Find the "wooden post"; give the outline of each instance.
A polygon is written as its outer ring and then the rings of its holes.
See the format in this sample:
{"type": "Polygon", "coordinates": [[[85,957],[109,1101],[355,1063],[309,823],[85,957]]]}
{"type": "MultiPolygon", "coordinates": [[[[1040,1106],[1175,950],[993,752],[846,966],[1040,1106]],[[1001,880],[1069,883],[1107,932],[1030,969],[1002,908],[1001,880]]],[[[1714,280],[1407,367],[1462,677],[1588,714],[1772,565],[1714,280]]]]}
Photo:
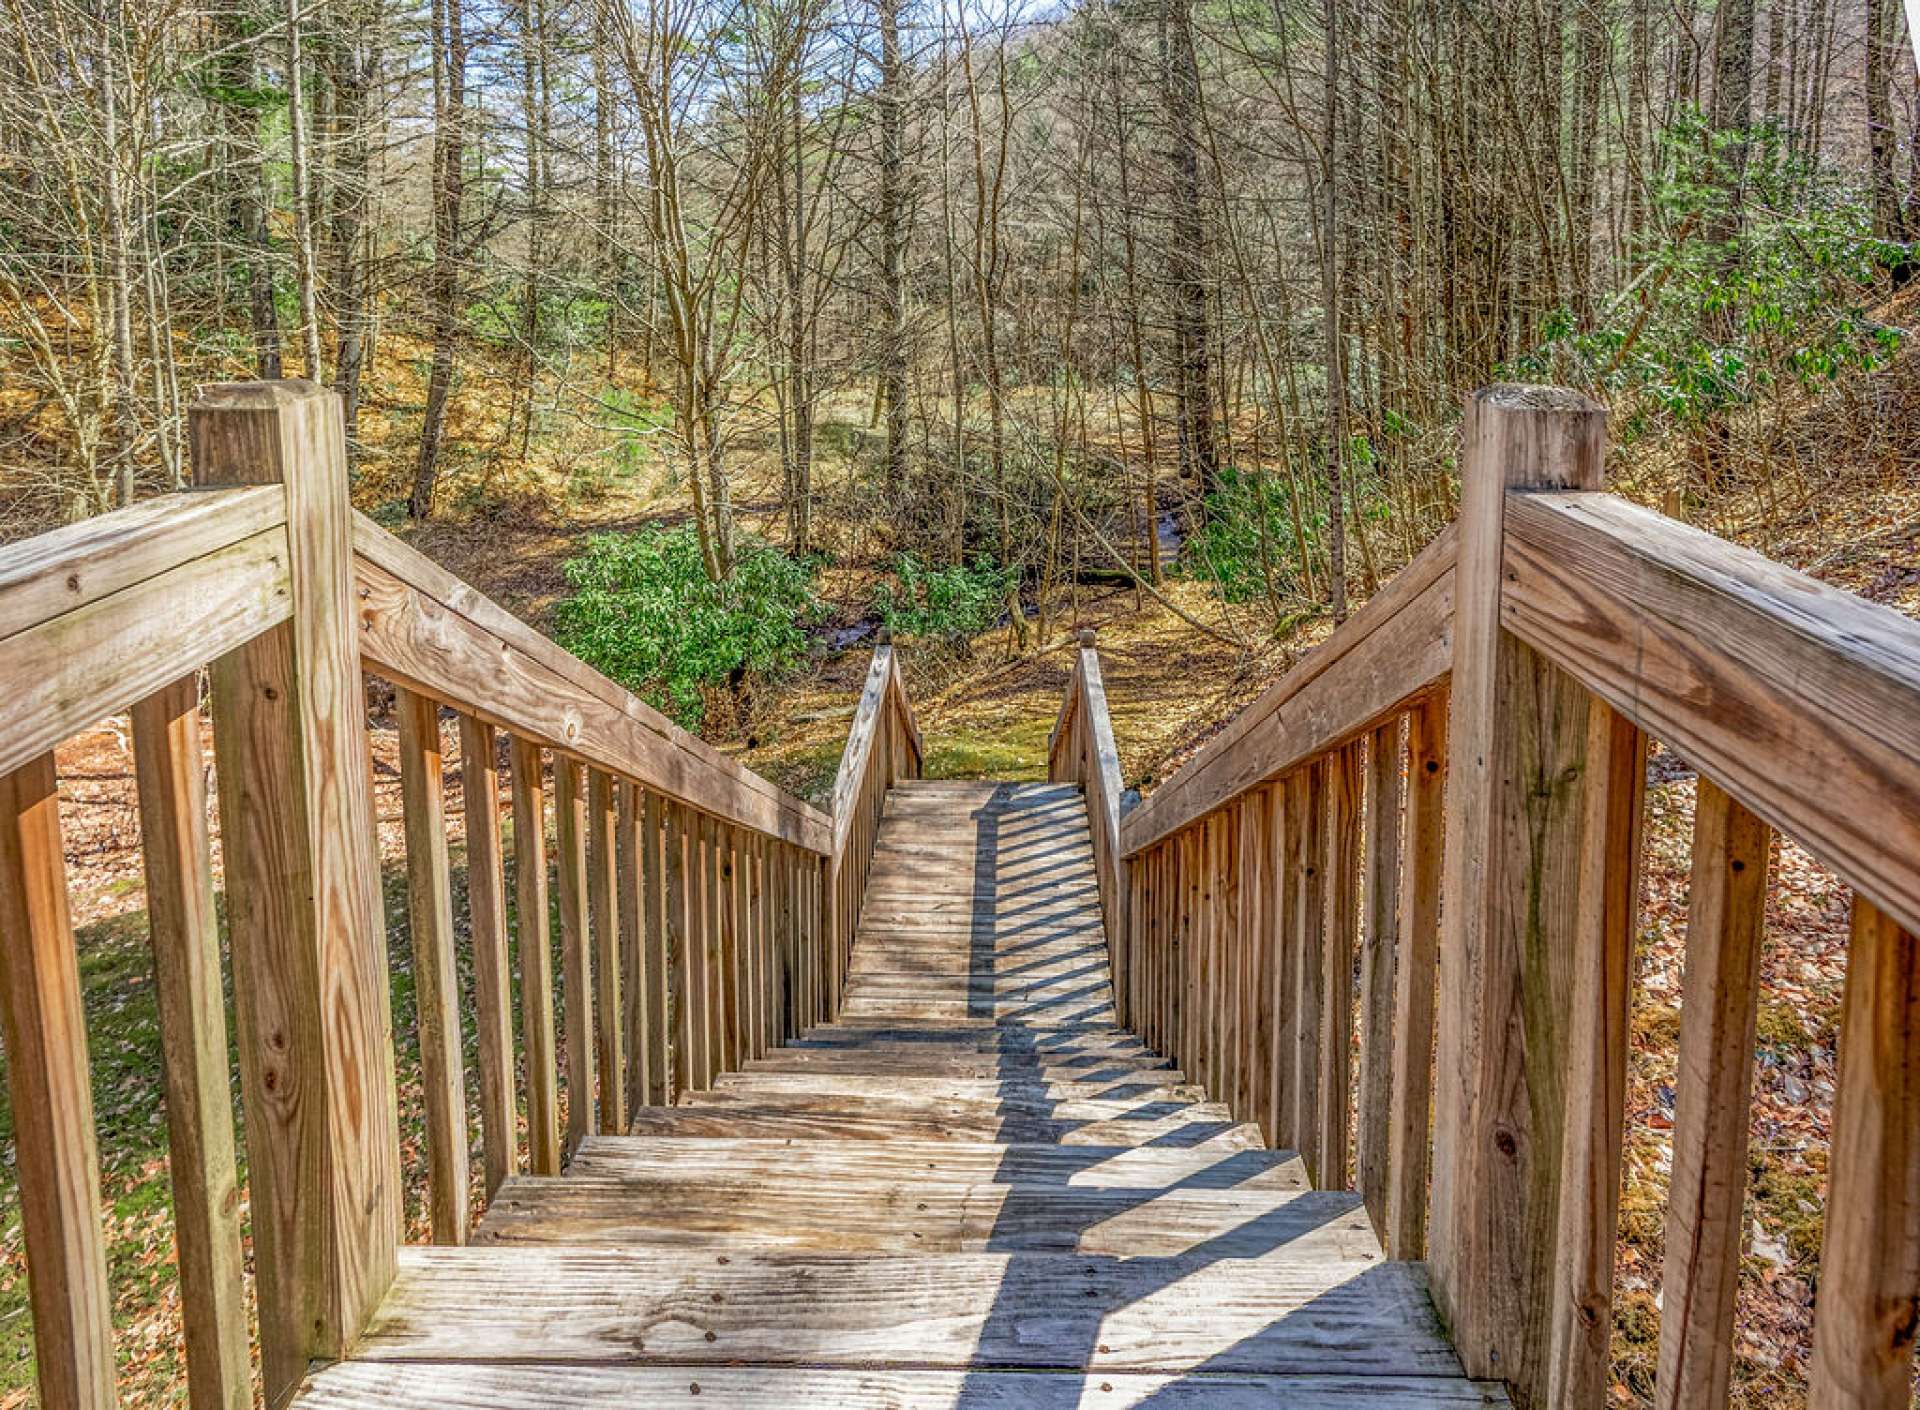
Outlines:
{"type": "Polygon", "coordinates": [[[642,939],[645,954],[644,973],[649,977],[634,1001],[644,1005],[648,1077],[644,1093],[636,1091],[634,1101],[663,1106],[672,1099],[668,1077],[672,1044],[669,1028],[668,992],[670,968],[670,950],[667,931],[664,870],[665,820],[661,796],[651,788],[644,792],[640,842],[643,856],[644,932],[642,939]]]}
{"type": "Polygon", "coordinates": [[[213,387],[197,401],[188,417],[195,482],[201,485],[283,483],[287,493],[291,619],[212,664],[212,696],[255,1244],[262,1369],[267,1404],[283,1403],[314,1359],[345,1355],[391,1284],[401,1232],[401,1195],[386,947],[380,896],[365,706],[354,614],[351,528],[339,397],[305,381],[279,381],[213,387]]]}
{"type": "Polygon", "coordinates": [[[432,1241],[445,1245],[465,1245],[470,1232],[469,1159],[459,993],[455,959],[449,866],[444,816],[444,772],[437,702],[402,688],[396,692],[408,882],[408,919],[413,959],[417,1022],[427,1134],[432,1241]]]}
{"type": "Polygon", "coordinates": [[[3,1021],[35,1339],[39,1402],[47,1410],[111,1410],[115,1403],[115,1375],[107,1270],[100,1220],[99,1175],[77,956],[71,927],[54,758],[50,752],[0,777],[0,1016],[3,1021]]]}
{"type": "Polygon", "coordinates": [[[250,1410],[253,1400],[235,1141],[219,931],[211,866],[206,783],[195,672],[135,704],[132,714],[147,899],[161,1032],[177,1247],[190,1396],[196,1410],[250,1410]]]}
{"type": "Polygon", "coordinates": [[[1327,812],[1324,884],[1326,888],[1322,993],[1319,1159],[1316,1183],[1321,1189],[1345,1189],[1349,1185],[1352,1045],[1354,1041],[1353,976],[1359,925],[1359,878],[1361,766],[1358,741],[1336,750],[1327,760],[1327,812]]]}
{"type": "Polygon", "coordinates": [[[1834,1111],[1829,1194],[1820,1268],[1809,1403],[1813,1410],[1902,1410],[1910,1404],[1920,1273],[1920,940],[1862,897],[1855,897],[1841,1028],[1839,1082],[1834,1111]]]}
{"type": "Polygon", "coordinates": [[[617,857],[620,970],[623,1007],[617,1018],[622,1024],[626,1063],[625,1084],[626,1105],[619,1113],[623,1126],[629,1121],[632,1108],[646,1104],[651,1077],[650,1031],[648,1005],[649,977],[646,952],[644,814],[643,794],[638,784],[626,779],[617,783],[617,815],[615,851],[617,857]]]}
{"type": "Polygon", "coordinates": [[[1509,491],[1526,488],[1599,489],[1602,478],[1606,415],[1599,405],[1568,391],[1503,385],[1481,391],[1468,402],[1463,429],[1463,499],[1458,550],[1436,1076],[1430,1264],[1434,1294],[1470,1376],[1507,1379],[1522,1410],[1543,1402],[1555,1251],[1567,1033],[1577,921],[1588,703],[1583,687],[1500,628],[1504,512],[1509,491]]]}

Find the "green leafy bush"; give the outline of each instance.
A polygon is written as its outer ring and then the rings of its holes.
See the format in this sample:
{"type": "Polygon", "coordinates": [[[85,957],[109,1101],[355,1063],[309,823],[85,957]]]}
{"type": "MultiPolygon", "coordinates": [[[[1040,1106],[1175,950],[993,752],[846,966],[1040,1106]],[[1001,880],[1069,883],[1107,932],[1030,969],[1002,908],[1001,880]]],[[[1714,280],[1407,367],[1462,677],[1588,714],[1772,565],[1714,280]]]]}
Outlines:
{"type": "MultiPolygon", "coordinates": [[[[1218,489],[1206,497],[1199,527],[1184,548],[1180,566],[1187,576],[1212,583],[1225,601],[1239,603],[1263,597],[1268,570],[1282,591],[1297,588],[1302,576],[1296,547],[1298,539],[1292,519],[1291,501],[1285,481],[1271,471],[1222,470],[1218,489]]],[[[1323,511],[1324,494],[1316,485],[1303,534],[1313,552],[1326,526],[1323,511]]]]}
{"type": "Polygon", "coordinates": [[[804,623],[817,612],[808,568],[760,540],[744,536],[737,539],[734,572],[719,584],[706,577],[695,529],[685,526],[669,530],[652,528],[631,534],[598,534],[589,539],[584,555],[568,560],[563,567],[573,591],[556,609],[556,636],[562,645],[693,730],[705,720],[707,693],[724,685],[738,690],[751,676],[771,676],[792,668],[805,656],[804,623]]]}
{"type": "Polygon", "coordinates": [[[940,568],[926,566],[911,554],[901,554],[894,565],[899,587],[883,582],[876,592],[875,607],[885,624],[895,635],[935,640],[948,649],[964,655],[971,638],[993,626],[1015,581],[1013,570],[1001,567],[985,556],[976,557],[972,563],[940,568]]]}

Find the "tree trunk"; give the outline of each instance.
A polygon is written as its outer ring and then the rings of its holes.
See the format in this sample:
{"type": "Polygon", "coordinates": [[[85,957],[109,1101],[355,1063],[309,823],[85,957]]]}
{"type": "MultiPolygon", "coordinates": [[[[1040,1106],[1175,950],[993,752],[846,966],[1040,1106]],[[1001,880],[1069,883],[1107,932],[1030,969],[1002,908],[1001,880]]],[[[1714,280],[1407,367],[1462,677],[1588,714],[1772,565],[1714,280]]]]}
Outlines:
{"type": "Polygon", "coordinates": [[[464,98],[467,51],[461,0],[433,0],[431,48],[435,99],[435,141],[432,159],[434,254],[429,293],[433,319],[433,350],[422,431],[408,511],[413,518],[424,519],[430,515],[439,471],[448,399],[455,368],[456,341],[459,329],[459,241],[461,237],[464,164],[464,98]]]}
{"type": "Polygon", "coordinates": [[[1173,177],[1170,238],[1166,263],[1173,307],[1171,320],[1175,344],[1178,439],[1181,472],[1202,499],[1219,488],[1219,463],[1215,440],[1212,344],[1208,299],[1209,243],[1201,183],[1197,112],[1201,99],[1200,78],[1192,28],[1192,0],[1162,0],[1162,87],[1170,128],[1173,177]]]}

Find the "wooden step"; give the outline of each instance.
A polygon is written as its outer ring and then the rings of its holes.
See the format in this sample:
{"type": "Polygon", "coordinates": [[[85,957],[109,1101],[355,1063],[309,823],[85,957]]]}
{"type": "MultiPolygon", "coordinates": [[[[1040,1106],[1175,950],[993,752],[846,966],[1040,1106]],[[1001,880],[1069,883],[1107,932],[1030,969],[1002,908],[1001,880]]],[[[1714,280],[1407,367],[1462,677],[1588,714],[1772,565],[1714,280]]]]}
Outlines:
{"type": "Polygon", "coordinates": [[[1212,1373],[1160,1375],[1107,1371],[1085,1376],[972,1368],[963,1371],[711,1366],[697,1367],[501,1365],[442,1362],[342,1363],[314,1372],[299,1403],[310,1410],[472,1410],[660,1410],[665,1406],[691,1410],[795,1410],[799,1406],[852,1410],[1062,1410],[1082,1406],[1108,1410],[1487,1410],[1508,1404],[1498,1388],[1451,1377],[1396,1378],[1334,1375],[1255,1376],[1212,1373]]]}
{"type": "Polygon", "coordinates": [[[1160,1189],[1175,1185],[1187,1190],[1298,1191],[1308,1188],[1304,1168],[1294,1153],[1255,1147],[1236,1149],[1166,1146],[1116,1147],[1009,1144],[953,1139],[924,1140],[905,1136],[889,1141],[628,1136],[589,1136],[576,1153],[568,1170],[584,1178],[700,1182],[733,1179],[825,1188],[840,1180],[946,1180],[966,1184],[1003,1183],[1072,1188],[1160,1189]]]}
{"type": "Polygon", "coordinates": [[[628,1130],[641,1135],[889,1141],[898,1139],[993,1141],[1009,1143],[1120,1146],[1153,1143],[1220,1150],[1260,1149],[1264,1144],[1257,1126],[1221,1118],[1196,1117],[1183,1113],[1149,1119],[1137,1116],[1103,1120],[1024,1114],[942,1114],[935,1105],[860,1105],[850,1101],[786,1100],[762,1098],[731,1100],[713,1095],[696,1106],[641,1109],[633,1114],[628,1130]]]}
{"type": "Polygon", "coordinates": [[[1027,1253],[899,1255],[701,1253],[539,1245],[477,1248],[401,1248],[396,1280],[356,1349],[357,1359],[623,1364],[1003,1368],[1190,1372],[1195,1368],[1275,1374],[1457,1375],[1458,1371],[1417,1265],[1382,1262],[1369,1238],[1295,1239],[1260,1257],[1218,1259],[1206,1253],[1163,1258],[1027,1253]]]}
{"type": "Polygon", "coordinates": [[[1371,1248],[1372,1229],[1358,1196],[1342,1192],[1065,1189],[1047,1185],[961,1184],[929,1179],[878,1181],[842,1177],[822,1188],[736,1179],[699,1184],[522,1176],[505,1182],[475,1231],[474,1244],[516,1243],[878,1253],[1053,1252],[1166,1257],[1204,1252],[1216,1258],[1262,1258],[1286,1244],[1303,1253],[1322,1247],[1371,1248]]]}
{"type": "MultiPolygon", "coordinates": [[[[729,1093],[806,1094],[828,1097],[881,1097],[963,1103],[1045,1112],[1066,1103],[1106,1102],[1125,1105],[1170,1103],[1196,1105],[1207,1101],[1202,1088],[1165,1082],[1156,1074],[1132,1074],[1110,1082],[1059,1081],[1007,1076],[975,1078],[800,1072],[758,1071],[722,1075],[712,1090],[729,1093]]],[[[1217,1108],[1223,1117],[1227,1108],[1217,1108]]]]}
{"type": "Polygon", "coordinates": [[[748,1061],[742,1066],[746,1072],[836,1072],[1014,1080],[1109,1082],[1141,1075],[1178,1085],[1186,1081],[1185,1075],[1156,1054],[1088,1054],[1050,1060],[1034,1055],[1010,1052],[996,1055],[919,1049],[786,1048],[773,1050],[766,1057],[748,1061]]]}

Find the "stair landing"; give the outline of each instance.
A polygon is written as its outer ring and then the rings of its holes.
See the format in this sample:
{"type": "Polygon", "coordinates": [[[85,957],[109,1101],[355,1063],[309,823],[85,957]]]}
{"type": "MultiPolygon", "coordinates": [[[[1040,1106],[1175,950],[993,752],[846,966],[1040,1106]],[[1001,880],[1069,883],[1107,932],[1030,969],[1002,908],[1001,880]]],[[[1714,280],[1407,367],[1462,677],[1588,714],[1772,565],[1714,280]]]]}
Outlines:
{"type": "Polygon", "coordinates": [[[296,1403],[306,1410],[670,1406],[876,1410],[1066,1410],[1070,1407],[1242,1410],[1268,1406],[1389,1409],[1506,1406],[1499,1389],[1466,1380],[1435,1316],[1419,1266],[1385,1261],[1357,1195],[1308,1190],[1302,1169],[1115,1023],[1087,822],[1078,790],[1061,786],[912,783],[889,795],[840,1018],[672,1107],[641,1110],[629,1136],[589,1138],[561,1178],[518,1177],[502,1187],[469,1248],[412,1248],[355,1358],[314,1372],[296,1403]]]}

